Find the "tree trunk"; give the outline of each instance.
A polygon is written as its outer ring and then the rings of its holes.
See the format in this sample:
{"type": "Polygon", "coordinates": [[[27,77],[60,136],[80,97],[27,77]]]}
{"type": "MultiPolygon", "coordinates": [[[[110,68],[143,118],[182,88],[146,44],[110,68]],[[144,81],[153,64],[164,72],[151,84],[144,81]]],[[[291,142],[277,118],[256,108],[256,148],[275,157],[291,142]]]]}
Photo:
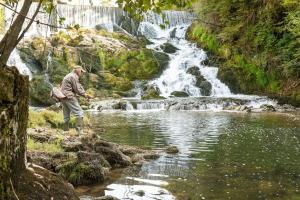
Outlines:
{"type": "Polygon", "coordinates": [[[29,89],[29,82],[28,77],[19,74],[16,68],[0,67],[0,86],[1,90],[0,95],[0,200],[17,199],[16,196],[13,185],[17,185],[18,178],[25,169],[25,154],[27,138],[26,137],[26,132],[28,117],[29,89]]]}
{"type": "Polygon", "coordinates": [[[0,67],[4,67],[12,51],[13,51],[17,44],[17,42],[25,20],[31,6],[32,2],[32,0],[24,0],[24,2],[21,10],[20,13],[14,21],[12,25],[6,33],[0,43],[0,67]]]}

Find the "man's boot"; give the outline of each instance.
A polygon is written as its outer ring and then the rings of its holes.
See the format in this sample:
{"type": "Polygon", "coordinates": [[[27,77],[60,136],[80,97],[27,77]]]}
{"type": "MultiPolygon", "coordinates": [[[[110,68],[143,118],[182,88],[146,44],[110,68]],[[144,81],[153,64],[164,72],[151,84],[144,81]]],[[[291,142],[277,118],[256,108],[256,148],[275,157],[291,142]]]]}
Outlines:
{"type": "Polygon", "coordinates": [[[69,132],[69,120],[68,122],[64,122],[63,126],[63,130],[67,132],[68,130],[69,132]]]}
{"type": "Polygon", "coordinates": [[[80,117],[76,119],[76,130],[78,134],[83,134],[83,118],[80,117]]]}

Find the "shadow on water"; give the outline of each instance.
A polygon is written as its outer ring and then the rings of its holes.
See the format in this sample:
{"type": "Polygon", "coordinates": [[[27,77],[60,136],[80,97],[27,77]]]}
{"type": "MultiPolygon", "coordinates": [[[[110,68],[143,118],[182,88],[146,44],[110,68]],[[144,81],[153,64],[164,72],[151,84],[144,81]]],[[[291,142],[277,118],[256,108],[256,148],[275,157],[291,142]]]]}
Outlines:
{"type": "MultiPolygon", "coordinates": [[[[102,113],[95,115],[93,128],[96,130],[104,128],[105,132],[101,136],[113,142],[161,150],[168,145],[176,145],[181,152],[177,155],[162,154],[160,159],[148,163],[139,168],[125,170],[107,184],[110,190],[105,190],[105,194],[111,194],[123,198],[122,194],[116,194],[115,190],[126,193],[127,197],[134,199],[188,199],[300,199],[299,185],[300,181],[300,125],[299,115],[277,114],[272,113],[262,114],[222,113],[192,112],[121,112],[117,113],[102,113]],[[160,188],[165,197],[161,194],[155,197],[148,195],[146,186],[154,186],[160,188]],[[145,188],[145,197],[138,196],[130,186],[145,188]],[[129,190],[133,191],[130,197],[129,190]],[[120,187],[126,185],[127,189],[120,187]]],[[[101,190],[98,185],[89,190],[101,190]]]]}

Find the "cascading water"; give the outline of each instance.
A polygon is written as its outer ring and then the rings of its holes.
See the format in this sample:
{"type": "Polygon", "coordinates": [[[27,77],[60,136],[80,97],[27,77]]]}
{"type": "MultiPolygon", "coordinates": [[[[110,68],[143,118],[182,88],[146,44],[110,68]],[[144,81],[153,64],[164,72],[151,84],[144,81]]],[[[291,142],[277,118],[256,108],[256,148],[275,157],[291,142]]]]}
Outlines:
{"type": "Polygon", "coordinates": [[[32,78],[32,72],[30,70],[22,60],[20,57],[20,56],[17,50],[14,50],[11,54],[8,60],[7,65],[10,66],[15,66],[21,74],[29,76],[30,81],[32,78]]]}
{"type": "Polygon", "coordinates": [[[197,67],[203,76],[211,85],[211,96],[227,96],[231,95],[229,88],[219,80],[217,78],[217,73],[218,69],[215,67],[205,66],[200,63],[207,58],[206,52],[196,47],[196,45],[191,43],[185,39],[186,32],[194,17],[193,14],[182,12],[176,12],[174,11],[165,13],[165,19],[168,23],[168,27],[165,29],[161,28],[161,24],[165,21],[159,15],[152,13],[148,16],[145,19],[141,24],[139,30],[141,34],[147,37],[153,44],[149,45],[148,48],[161,51],[161,46],[165,44],[170,44],[178,50],[173,53],[169,53],[170,59],[169,67],[163,73],[159,78],[150,82],[158,87],[162,96],[169,97],[173,91],[181,91],[185,92],[191,96],[196,97],[203,96],[200,89],[196,86],[196,80],[194,76],[186,72],[191,67],[197,67]]]}
{"type": "MultiPolygon", "coordinates": [[[[116,26],[120,28],[125,23],[130,26],[131,25],[132,34],[139,34],[144,36],[153,43],[147,47],[155,51],[167,51],[162,47],[167,44],[175,48],[175,52],[168,52],[170,59],[168,68],[164,71],[160,77],[149,82],[150,85],[154,85],[159,89],[161,96],[168,97],[175,91],[185,92],[191,97],[197,97],[210,96],[212,100],[216,101],[216,97],[226,98],[245,99],[251,100],[251,104],[256,107],[265,103],[274,105],[277,103],[268,99],[259,97],[242,95],[236,95],[232,94],[227,86],[220,81],[217,77],[218,68],[211,66],[206,66],[201,63],[208,57],[205,52],[194,44],[186,40],[185,37],[188,27],[196,16],[192,13],[181,11],[164,11],[163,16],[150,12],[145,15],[143,21],[139,23],[135,23],[131,18],[128,22],[128,17],[125,12],[118,8],[114,7],[108,7],[81,5],[64,5],[58,4],[56,8],[56,15],[48,16],[44,13],[39,13],[37,19],[41,22],[57,25],[59,17],[65,17],[64,26],[79,24],[82,27],[95,28],[98,24],[110,31],[114,31],[116,26]],[[199,87],[195,76],[187,72],[189,68],[197,68],[209,86],[209,94],[203,92],[203,88],[199,87]]],[[[155,102],[139,102],[133,107],[129,101],[126,106],[129,110],[138,109],[153,109],[158,110],[165,109],[165,103],[161,101],[161,103],[155,102]]],[[[48,28],[41,24],[34,24],[26,36],[39,35],[44,36],[58,29],[48,28]]],[[[25,64],[19,64],[21,60],[16,50],[10,59],[10,63],[17,59],[14,65],[21,69],[20,71],[32,76],[30,71],[25,64]]],[[[137,94],[136,98],[140,99],[143,94],[142,86],[141,82],[137,81],[133,92],[137,94]]],[[[210,100],[210,106],[200,106],[203,111],[207,108],[223,107],[223,103],[216,102],[215,107],[210,100]]],[[[7,22],[11,21],[12,12],[6,9],[5,11],[7,22]]],[[[31,8],[29,16],[32,16],[36,7],[35,3],[31,8]]],[[[179,109],[185,109],[185,106],[179,109]]],[[[128,33],[124,29],[123,32],[128,33]]],[[[246,105],[250,105],[248,101],[246,105]]]]}

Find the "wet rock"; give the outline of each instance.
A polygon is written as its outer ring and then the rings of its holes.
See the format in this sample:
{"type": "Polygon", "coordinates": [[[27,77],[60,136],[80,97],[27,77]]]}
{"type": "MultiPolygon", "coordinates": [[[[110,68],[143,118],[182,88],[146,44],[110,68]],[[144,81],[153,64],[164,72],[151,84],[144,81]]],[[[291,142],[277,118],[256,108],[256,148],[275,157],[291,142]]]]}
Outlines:
{"type": "Polygon", "coordinates": [[[120,200],[118,198],[111,196],[107,195],[109,196],[97,197],[92,200],[120,200]]]}
{"type": "Polygon", "coordinates": [[[166,53],[170,53],[170,54],[174,53],[178,50],[180,50],[178,48],[173,45],[169,43],[164,43],[166,44],[163,44],[159,47],[166,53]]]}
{"type": "Polygon", "coordinates": [[[74,140],[74,141],[68,139],[64,139],[62,143],[62,145],[61,145],[64,150],[64,151],[69,152],[77,152],[83,150],[87,149],[86,148],[86,146],[84,146],[82,142],[78,140],[74,140]]]}
{"type": "Polygon", "coordinates": [[[210,82],[206,81],[202,81],[199,83],[197,79],[196,86],[200,88],[201,92],[202,95],[205,96],[210,96],[212,91],[212,86],[210,82]]]}
{"type": "Polygon", "coordinates": [[[176,36],[177,28],[174,28],[170,33],[170,38],[175,38],[176,36]]]}
{"type": "Polygon", "coordinates": [[[62,177],[56,174],[36,165],[30,165],[29,168],[24,171],[19,178],[18,187],[16,192],[20,200],[21,199],[49,199],[70,200],[80,200],[75,193],[73,186],[65,181],[62,177]]]}
{"type": "Polygon", "coordinates": [[[181,91],[175,91],[171,93],[172,96],[179,97],[187,97],[190,95],[185,92],[181,91]]]}
{"type": "Polygon", "coordinates": [[[91,160],[93,161],[88,161],[82,162],[78,161],[74,162],[67,162],[57,167],[57,169],[56,169],[62,177],[63,177],[67,180],[74,185],[78,186],[79,185],[85,185],[97,183],[102,183],[105,179],[107,171],[102,167],[101,162],[100,160],[91,160]]]}
{"type": "Polygon", "coordinates": [[[119,24],[121,28],[125,30],[127,32],[133,35],[137,35],[138,31],[139,25],[140,22],[137,20],[135,20],[131,18],[124,16],[120,19],[120,20],[118,24],[119,24]]]}
{"type": "Polygon", "coordinates": [[[130,158],[124,154],[119,150],[115,144],[109,142],[103,141],[98,141],[94,144],[94,148],[95,152],[100,153],[104,156],[104,157],[109,163],[112,167],[124,167],[128,166],[132,163],[130,158]]]}
{"type": "Polygon", "coordinates": [[[201,89],[201,94],[204,96],[210,96],[212,91],[212,87],[211,83],[207,81],[201,73],[198,67],[194,66],[192,67],[190,67],[187,71],[187,73],[195,76],[196,80],[196,86],[201,89]]]}
{"type": "Polygon", "coordinates": [[[147,86],[142,97],[143,100],[152,99],[157,99],[162,98],[158,95],[160,95],[160,91],[159,88],[155,85],[151,85],[147,86]]]}
{"type": "Polygon", "coordinates": [[[145,193],[143,190],[139,190],[134,193],[134,194],[138,196],[142,197],[146,194],[145,193]]]}
{"type": "Polygon", "coordinates": [[[201,73],[198,67],[194,66],[189,68],[188,69],[186,73],[193,75],[197,77],[201,77],[202,78],[203,77],[203,80],[205,80],[203,76],[202,77],[201,73]]]}
{"type": "Polygon", "coordinates": [[[170,56],[169,58],[168,54],[160,52],[154,51],[152,51],[153,55],[158,63],[160,68],[160,73],[157,74],[157,77],[159,77],[163,71],[167,68],[170,60],[170,56]]]}
{"type": "Polygon", "coordinates": [[[179,149],[175,146],[169,146],[165,149],[166,153],[173,154],[179,153],[179,149]]]}
{"type": "Polygon", "coordinates": [[[275,112],[276,110],[276,108],[272,105],[266,104],[264,104],[260,106],[260,109],[262,109],[262,111],[269,112],[275,112]]]}

